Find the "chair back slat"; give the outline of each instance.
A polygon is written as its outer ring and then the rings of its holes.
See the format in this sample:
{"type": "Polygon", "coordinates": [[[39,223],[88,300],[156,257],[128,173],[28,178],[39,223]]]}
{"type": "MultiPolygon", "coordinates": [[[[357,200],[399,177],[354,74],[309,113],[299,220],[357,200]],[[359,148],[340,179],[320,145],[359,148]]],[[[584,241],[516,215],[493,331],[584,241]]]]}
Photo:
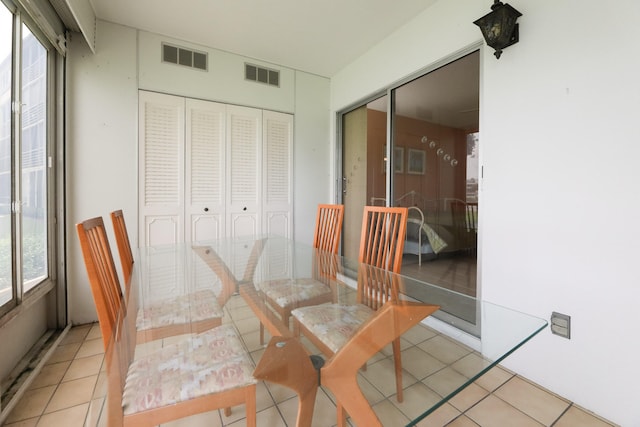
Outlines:
{"type": "Polygon", "coordinates": [[[408,209],[397,207],[382,207],[366,206],[364,210],[359,258],[360,266],[360,273],[358,277],[358,302],[377,310],[389,300],[396,300],[399,286],[397,276],[390,273],[400,273],[405,239],[408,209]]]}
{"type": "Polygon", "coordinates": [[[102,218],[98,217],[83,222],[76,225],[77,232],[95,304],[105,350],[112,335],[123,302],[123,298],[116,270],[102,218]]]}
{"type": "Polygon", "coordinates": [[[122,210],[116,210],[110,214],[113,226],[123,274],[123,278],[128,294],[128,289],[131,278],[131,273],[133,268],[134,260],[125,221],[122,210]]]}
{"type": "Polygon", "coordinates": [[[317,249],[335,254],[338,250],[342,229],[344,213],[344,205],[318,204],[316,223],[313,246],[317,249]]]}
{"type": "Polygon", "coordinates": [[[359,262],[398,273],[400,272],[405,239],[408,210],[402,207],[385,207],[365,206],[364,210],[359,257],[359,262]]]}

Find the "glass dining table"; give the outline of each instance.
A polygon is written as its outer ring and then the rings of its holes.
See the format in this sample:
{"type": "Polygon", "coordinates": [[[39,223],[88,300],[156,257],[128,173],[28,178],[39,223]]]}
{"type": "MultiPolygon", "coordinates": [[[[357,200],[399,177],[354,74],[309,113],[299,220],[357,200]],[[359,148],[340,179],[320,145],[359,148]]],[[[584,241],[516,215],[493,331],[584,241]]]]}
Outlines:
{"type": "MultiPolygon", "coordinates": [[[[267,387],[284,387],[295,392],[297,400],[296,426],[341,425],[346,421],[357,426],[415,425],[524,344],[547,326],[545,320],[435,286],[417,279],[374,268],[334,254],[320,252],[308,245],[280,237],[241,238],[141,248],[137,250],[130,284],[124,291],[126,301],[119,313],[120,323],[134,328],[140,312],[157,317],[156,323],[170,322],[179,317],[183,327],[179,334],[159,339],[144,339],[144,331],[138,331],[138,341],[125,349],[139,357],[149,354],[167,343],[188,342],[200,332],[197,325],[203,301],[191,297],[191,304],[176,317],[158,309],[158,302],[177,300],[204,290],[213,290],[216,297],[211,303],[219,306],[220,316],[214,325],[232,324],[255,365],[253,376],[267,387]],[[304,306],[352,306],[362,304],[366,294],[380,292],[382,288],[388,297],[354,328],[346,342],[330,354],[318,347],[307,329],[297,327],[297,308],[304,306]],[[335,418],[319,422],[315,402],[320,389],[336,406],[335,418]],[[397,395],[392,344],[396,339],[400,342],[402,366],[401,376],[402,398],[397,395]],[[398,415],[392,423],[379,415],[382,407],[395,405],[398,415]],[[283,311],[270,295],[269,286],[278,286],[278,297],[290,305],[283,311]],[[467,333],[452,326],[452,319],[460,319],[472,326],[467,333]],[[311,282],[316,286],[311,296],[307,285],[311,282]]],[[[96,386],[86,425],[117,425],[109,414],[117,395],[110,384],[115,370],[127,369],[113,363],[112,353],[123,350],[124,342],[117,327],[105,352],[104,379],[96,386]]]]}

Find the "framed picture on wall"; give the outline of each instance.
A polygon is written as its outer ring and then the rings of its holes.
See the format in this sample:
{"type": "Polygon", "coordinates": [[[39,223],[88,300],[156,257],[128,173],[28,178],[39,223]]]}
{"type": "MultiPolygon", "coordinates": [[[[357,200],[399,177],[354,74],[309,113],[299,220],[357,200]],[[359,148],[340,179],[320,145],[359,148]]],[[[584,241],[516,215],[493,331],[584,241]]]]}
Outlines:
{"type": "Polygon", "coordinates": [[[426,154],[424,150],[408,149],[407,174],[413,174],[422,175],[425,173],[426,159],[426,154]]]}

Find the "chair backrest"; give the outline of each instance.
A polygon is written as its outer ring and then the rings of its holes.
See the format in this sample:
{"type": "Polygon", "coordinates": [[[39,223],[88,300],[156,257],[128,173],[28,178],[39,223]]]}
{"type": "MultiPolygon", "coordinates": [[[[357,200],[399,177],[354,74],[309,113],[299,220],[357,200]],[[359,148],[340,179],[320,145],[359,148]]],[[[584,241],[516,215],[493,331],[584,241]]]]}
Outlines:
{"type": "Polygon", "coordinates": [[[77,231],[97,313],[105,350],[112,335],[123,302],[123,298],[115,265],[110,248],[103,220],[100,216],[85,221],[76,225],[77,231]]]}
{"type": "Polygon", "coordinates": [[[364,210],[359,259],[358,290],[357,299],[359,303],[364,304],[376,310],[390,300],[396,300],[398,296],[399,278],[394,273],[400,273],[407,225],[408,209],[404,207],[383,207],[365,206],[364,210]]]}
{"type": "Polygon", "coordinates": [[[406,232],[408,209],[404,207],[387,207],[365,206],[363,215],[359,257],[359,262],[391,271],[395,273],[400,273],[406,232]]]}
{"type": "Polygon", "coordinates": [[[134,261],[129,238],[122,210],[116,210],[110,214],[113,225],[115,237],[120,259],[125,285],[128,288],[131,278],[131,274],[134,261]]]}
{"type": "Polygon", "coordinates": [[[344,213],[344,205],[318,204],[315,231],[313,245],[316,249],[337,254],[341,235],[344,213]]]}

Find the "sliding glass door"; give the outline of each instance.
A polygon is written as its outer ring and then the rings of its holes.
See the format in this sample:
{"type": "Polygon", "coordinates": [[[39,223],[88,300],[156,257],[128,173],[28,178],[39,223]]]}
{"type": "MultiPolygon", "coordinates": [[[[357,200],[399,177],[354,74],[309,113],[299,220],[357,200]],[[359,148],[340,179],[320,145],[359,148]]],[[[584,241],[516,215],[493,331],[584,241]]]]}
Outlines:
{"type": "MultiPolygon", "coordinates": [[[[438,286],[473,297],[477,295],[476,269],[478,220],[479,86],[479,55],[476,51],[388,90],[386,95],[342,114],[343,174],[343,201],[345,205],[344,255],[351,258],[357,257],[362,209],[366,205],[404,206],[410,208],[402,270],[403,274],[418,278],[438,286]]],[[[475,313],[453,313],[474,324],[475,313]]]]}

